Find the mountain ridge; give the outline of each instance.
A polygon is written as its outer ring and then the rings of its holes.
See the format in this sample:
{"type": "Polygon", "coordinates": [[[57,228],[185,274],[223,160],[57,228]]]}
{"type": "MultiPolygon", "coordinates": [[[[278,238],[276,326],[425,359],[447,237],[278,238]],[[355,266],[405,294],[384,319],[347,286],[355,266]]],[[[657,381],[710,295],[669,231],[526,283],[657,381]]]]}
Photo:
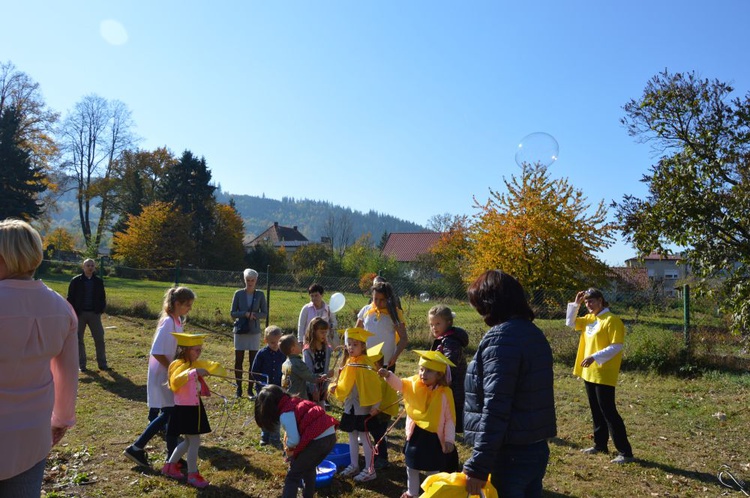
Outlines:
{"type": "MultiPolygon", "coordinates": [[[[428,230],[419,224],[371,210],[367,213],[336,205],[326,201],[306,199],[299,200],[285,196],[281,200],[245,194],[234,194],[217,189],[214,195],[219,203],[227,204],[233,199],[237,210],[245,223],[245,238],[254,238],[276,222],[284,226],[297,226],[298,230],[309,240],[315,242],[320,241],[325,232],[325,225],[331,213],[337,220],[348,218],[352,227],[352,243],[363,235],[370,234],[374,243],[378,243],[384,232],[419,232],[428,230]]],[[[74,234],[80,234],[80,222],[78,218],[78,208],[74,190],[63,194],[58,198],[55,211],[50,213],[50,230],[61,226],[74,234]]],[[[98,210],[94,209],[92,213],[92,222],[98,222],[98,210]]],[[[99,200],[93,199],[92,206],[96,205],[99,200]]],[[[107,234],[104,240],[109,241],[111,237],[107,234]]]]}
{"type": "Polygon", "coordinates": [[[226,204],[232,199],[245,224],[245,233],[251,237],[257,236],[276,222],[284,226],[297,226],[298,230],[310,241],[320,241],[325,232],[325,225],[331,213],[336,220],[348,218],[352,227],[352,243],[363,235],[370,234],[374,243],[378,243],[384,232],[418,232],[428,230],[419,224],[371,210],[366,213],[333,204],[327,201],[304,199],[299,200],[289,197],[284,197],[280,200],[244,194],[233,194],[217,190],[216,197],[218,201],[226,204]]]}

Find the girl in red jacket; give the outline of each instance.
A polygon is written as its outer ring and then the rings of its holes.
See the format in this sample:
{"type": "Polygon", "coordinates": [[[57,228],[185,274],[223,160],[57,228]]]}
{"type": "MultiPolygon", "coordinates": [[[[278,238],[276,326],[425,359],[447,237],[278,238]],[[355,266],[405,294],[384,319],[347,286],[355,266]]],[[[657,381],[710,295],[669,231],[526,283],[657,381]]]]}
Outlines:
{"type": "Polygon", "coordinates": [[[316,403],[286,394],[279,386],[269,384],[260,391],[255,402],[255,421],[263,431],[270,431],[279,424],[283,427],[286,433],[285,450],[291,464],[284,483],[282,498],[296,498],[300,482],[304,481],[303,498],[312,498],[315,493],[316,468],[333,449],[336,442],[335,430],[338,423],[334,418],[326,414],[325,410],[316,403]]]}

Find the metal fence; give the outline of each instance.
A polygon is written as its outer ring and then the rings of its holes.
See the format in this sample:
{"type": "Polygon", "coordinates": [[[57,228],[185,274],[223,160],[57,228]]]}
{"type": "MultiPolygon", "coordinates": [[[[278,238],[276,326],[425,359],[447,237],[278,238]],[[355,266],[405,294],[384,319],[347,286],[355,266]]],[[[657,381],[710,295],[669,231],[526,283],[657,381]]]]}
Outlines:
{"type": "MultiPolygon", "coordinates": [[[[710,299],[694,295],[686,288],[675,296],[670,296],[656,287],[642,290],[624,290],[616,288],[604,290],[611,309],[625,321],[629,334],[650,333],[651,337],[643,347],[649,348],[649,341],[665,341],[668,334],[670,344],[678,343],[687,349],[698,347],[717,351],[722,344],[737,342],[729,336],[728,317],[718,311],[718,305],[710,299]]],[[[417,338],[429,339],[426,315],[428,308],[437,303],[447,303],[458,314],[456,323],[480,335],[485,327],[469,306],[465,286],[459,283],[450,285],[435,275],[430,278],[401,278],[389,279],[396,293],[400,297],[408,325],[417,338]]],[[[353,298],[353,303],[366,303],[369,281],[347,277],[277,274],[270,267],[259,270],[258,288],[267,292],[273,318],[291,327],[295,324],[308,287],[313,283],[319,283],[326,289],[328,297],[332,292],[341,292],[353,298]],[[281,291],[297,293],[298,299],[273,299],[281,291]]],[[[103,275],[135,280],[146,280],[185,285],[197,284],[237,288],[243,286],[242,271],[210,270],[176,266],[172,268],[139,269],[116,265],[111,260],[105,258],[98,260],[98,272],[103,275]]],[[[541,328],[550,333],[564,327],[566,304],[575,298],[576,290],[527,289],[530,301],[541,328]]],[[[80,263],[74,262],[45,260],[37,273],[65,273],[74,274],[80,272],[80,263]]],[[[339,318],[343,326],[351,326],[357,318],[350,313],[339,318]]]]}

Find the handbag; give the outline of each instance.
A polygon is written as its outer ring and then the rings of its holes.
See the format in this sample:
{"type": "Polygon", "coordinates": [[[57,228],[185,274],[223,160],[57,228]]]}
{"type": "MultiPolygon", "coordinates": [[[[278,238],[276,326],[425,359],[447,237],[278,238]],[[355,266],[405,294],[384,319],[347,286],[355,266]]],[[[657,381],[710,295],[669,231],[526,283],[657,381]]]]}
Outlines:
{"type": "MultiPolygon", "coordinates": [[[[251,332],[250,321],[247,317],[243,316],[236,319],[234,323],[233,330],[234,334],[247,334],[251,332]]],[[[257,290],[253,294],[253,298],[250,311],[252,312],[257,311],[257,290]],[[251,308],[256,308],[255,311],[251,308]]],[[[260,332],[258,327],[254,327],[253,333],[256,334],[260,332]]]]}
{"type": "Polygon", "coordinates": [[[233,326],[233,334],[246,334],[250,332],[249,322],[247,318],[243,316],[236,319],[233,326]]]}

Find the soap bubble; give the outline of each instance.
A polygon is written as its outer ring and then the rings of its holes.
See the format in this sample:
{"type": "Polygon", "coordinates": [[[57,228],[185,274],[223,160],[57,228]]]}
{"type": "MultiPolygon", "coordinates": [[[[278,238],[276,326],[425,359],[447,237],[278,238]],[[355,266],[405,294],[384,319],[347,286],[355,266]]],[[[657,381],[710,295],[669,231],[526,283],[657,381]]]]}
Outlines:
{"type": "Polygon", "coordinates": [[[419,295],[420,302],[428,302],[430,301],[430,297],[429,293],[425,292],[424,292],[419,295]]]}
{"type": "Polygon", "coordinates": [[[559,145],[556,139],[548,133],[542,132],[536,132],[526,136],[519,142],[515,156],[515,161],[521,168],[540,165],[544,167],[548,167],[557,160],[559,151],[559,145]]]}
{"type": "Polygon", "coordinates": [[[107,42],[112,45],[124,45],[128,40],[128,34],[126,29],[119,21],[112,19],[107,19],[100,22],[100,34],[104,39],[107,42]]]}

